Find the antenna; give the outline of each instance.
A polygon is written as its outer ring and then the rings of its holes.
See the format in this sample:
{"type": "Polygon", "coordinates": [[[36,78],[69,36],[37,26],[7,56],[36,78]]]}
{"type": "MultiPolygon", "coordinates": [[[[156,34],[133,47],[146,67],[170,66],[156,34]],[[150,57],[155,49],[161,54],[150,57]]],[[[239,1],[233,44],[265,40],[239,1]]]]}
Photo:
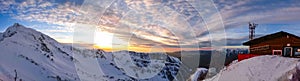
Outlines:
{"type": "Polygon", "coordinates": [[[258,24],[253,23],[249,22],[249,39],[252,40],[255,36],[255,29],[258,24]]]}

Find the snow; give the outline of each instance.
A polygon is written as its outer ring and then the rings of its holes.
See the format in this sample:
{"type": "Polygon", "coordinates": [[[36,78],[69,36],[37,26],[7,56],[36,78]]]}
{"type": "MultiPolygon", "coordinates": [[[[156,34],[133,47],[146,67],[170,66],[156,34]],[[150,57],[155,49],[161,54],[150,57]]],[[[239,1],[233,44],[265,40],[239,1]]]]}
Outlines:
{"type": "Polygon", "coordinates": [[[255,57],[241,61],[241,62],[234,63],[229,66],[226,68],[225,68],[213,78],[207,79],[207,81],[278,81],[278,80],[282,81],[286,81],[290,79],[289,77],[294,73],[297,66],[297,63],[299,63],[300,58],[290,58],[278,56],[266,55],[265,56],[261,56],[255,57]]]}
{"type": "MultiPolygon", "coordinates": [[[[16,70],[18,77],[16,79],[26,81],[42,81],[65,80],[75,81],[82,80],[106,80],[110,81],[123,80],[138,80],[145,81],[149,80],[158,81],[167,81],[175,77],[179,68],[180,62],[177,58],[166,55],[162,53],[157,53],[160,55],[165,56],[166,60],[152,59],[151,56],[155,54],[149,53],[141,53],[124,51],[111,53],[112,52],[105,52],[99,49],[81,49],[61,44],[52,38],[44,34],[33,29],[27,28],[17,23],[7,29],[4,33],[0,33],[0,80],[9,81],[14,80],[16,70]],[[140,68],[144,68],[153,71],[158,70],[152,67],[146,67],[160,64],[161,67],[154,76],[151,75],[155,73],[149,73],[145,72],[138,75],[148,75],[146,79],[138,79],[131,76],[126,73],[136,73],[134,72],[127,72],[115,62],[118,62],[115,56],[118,55],[124,54],[123,52],[127,52],[125,54],[130,55],[130,58],[135,60],[131,66],[135,66],[136,65],[140,68]],[[86,61],[94,61],[90,63],[86,61]],[[99,69],[96,71],[93,69],[99,69]]],[[[123,60],[119,60],[120,63],[123,60]]]]}
{"type": "Polygon", "coordinates": [[[198,81],[198,78],[203,75],[207,73],[208,71],[208,69],[204,68],[197,68],[196,72],[193,74],[192,74],[190,78],[191,78],[191,81],[198,81]]]}
{"type": "Polygon", "coordinates": [[[18,75],[18,79],[20,79],[28,81],[36,80],[49,81],[55,80],[58,78],[60,78],[64,80],[78,80],[78,76],[77,76],[73,61],[70,59],[71,55],[71,54],[60,52],[65,50],[65,48],[57,42],[48,36],[29,28],[27,28],[21,25],[15,24],[7,29],[4,33],[3,35],[3,39],[0,43],[0,52],[1,50],[0,56],[1,54],[0,61],[0,66],[2,70],[1,73],[6,76],[7,80],[12,80],[15,75],[14,69],[16,71],[18,75]]]}

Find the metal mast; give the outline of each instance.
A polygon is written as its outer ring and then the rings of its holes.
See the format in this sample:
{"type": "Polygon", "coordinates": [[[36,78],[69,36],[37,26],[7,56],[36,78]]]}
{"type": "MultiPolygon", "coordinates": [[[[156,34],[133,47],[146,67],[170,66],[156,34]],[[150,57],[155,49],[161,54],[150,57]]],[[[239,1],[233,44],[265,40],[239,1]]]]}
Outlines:
{"type": "Polygon", "coordinates": [[[255,36],[255,29],[258,24],[253,23],[249,22],[249,39],[252,40],[255,36]]]}

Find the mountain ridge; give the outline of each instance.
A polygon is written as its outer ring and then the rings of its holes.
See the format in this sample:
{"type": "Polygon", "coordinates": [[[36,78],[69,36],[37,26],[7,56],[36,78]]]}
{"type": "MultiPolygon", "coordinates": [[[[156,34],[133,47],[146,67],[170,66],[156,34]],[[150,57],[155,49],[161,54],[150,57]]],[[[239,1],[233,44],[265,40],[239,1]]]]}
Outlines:
{"type": "MultiPolygon", "coordinates": [[[[70,46],[66,46],[58,42],[54,39],[40,32],[16,23],[15,24],[7,28],[5,32],[1,35],[0,33],[0,49],[1,53],[0,62],[0,80],[21,80],[30,81],[34,80],[41,81],[56,81],[66,80],[70,81],[87,80],[107,80],[111,81],[120,80],[145,80],[143,81],[152,80],[159,80],[166,81],[174,79],[176,75],[179,68],[181,62],[177,58],[166,55],[167,58],[164,62],[165,67],[156,75],[151,78],[147,79],[137,79],[132,77],[125,73],[122,69],[118,67],[115,61],[114,53],[119,53],[121,52],[106,52],[100,49],[78,49],[75,47],[70,46]],[[93,74],[88,72],[80,67],[89,67],[98,66],[100,65],[102,69],[104,74],[98,75],[93,74]],[[98,65],[87,65],[86,62],[81,60],[85,58],[96,59],[98,65]],[[76,57],[73,56],[76,55],[76,57]],[[84,78],[81,77],[84,76],[84,78]]],[[[134,64],[140,67],[147,67],[151,61],[150,59],[149,53],[142,53],[126,51],[121,53],[130,54],[131,59],[135,59],[134,64]]],[[[153,70],[154,68],[149,67],[153,70]]]]}

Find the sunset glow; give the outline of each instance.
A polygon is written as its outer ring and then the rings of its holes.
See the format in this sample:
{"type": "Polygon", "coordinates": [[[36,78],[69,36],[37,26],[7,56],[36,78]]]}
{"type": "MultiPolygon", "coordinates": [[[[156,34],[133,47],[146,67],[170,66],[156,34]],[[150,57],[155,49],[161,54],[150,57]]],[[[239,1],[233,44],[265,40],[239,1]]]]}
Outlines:
{"type": "Polygon", "coordinates": [[[7,27],[16,22],[20,23],[26,26],[42,32],[62,43],[78,43],[73,41],[74,35],[74,26],[81,25],[84,27],[95,27],[96,31],[91,33],[95,35],[90,37],[86,36],[88,42],[78,42],[81,44],[93,44],[93,47],[103,49],[107,51],[116,50],[128,50],[148,52],[151,51],[167,51],[190,50],[194,50],[210,48],[213,42],[223,42],[227,44],[223,46],[242,46],[241,43],[248,40],[248,22],[255,22],[259,25],[256,31],[257,37],[280,31],[284,31],[299,35],[300,26],[299,21],[300,5],[295,1],[262,1],[258,0],[232,1],[215,0],[211,1],[215,6],[215,7],[208,6],[207,10],[199,11],[202,7],[198,5],[207,6],[207,2],[197,1],[193,2],[199,2],[199,5],[189,2],[181,2],[182,6],[173,1],[157,0],[136,1],[124,0],[117,1],[110,5],[109,2],[100,4],[107,9],[100,9],[103,7],[94,7],[81,9],[85,3],[79,0],[72,1],[43,1],[45,0],[37,1],[26,0],[22,1],[9,0],[0,2],[1,6],[0,11],[0,21],[2,21],[0,25],[0,31],[4,31],[7,27]],[[212,34],[217,36],[212,38],[212,34]],[[166,3],[172,3],[167,5],[166,3]],[[226,33],[220,33],[221,31],[226,33]],[[212,10],[217,10],[213,12],[212,10]]]}

